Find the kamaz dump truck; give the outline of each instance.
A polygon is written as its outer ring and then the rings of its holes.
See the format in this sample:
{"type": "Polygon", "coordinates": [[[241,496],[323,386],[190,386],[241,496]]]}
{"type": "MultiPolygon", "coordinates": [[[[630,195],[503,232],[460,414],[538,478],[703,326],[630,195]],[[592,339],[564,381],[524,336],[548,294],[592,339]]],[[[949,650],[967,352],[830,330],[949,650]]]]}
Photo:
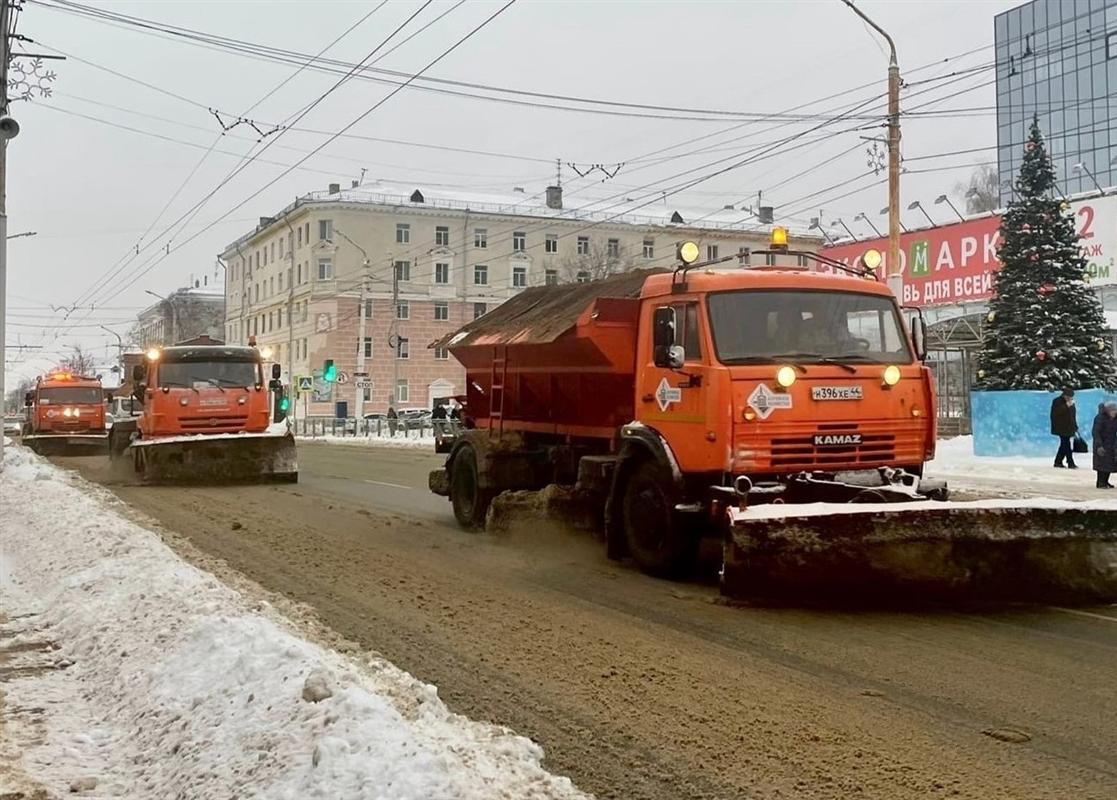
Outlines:
{"type": "Polygon", "coordinates": [[[144,483],[213,483],[298,480],[295,439],[285,425],[271,426],[273,410],[269,389],[277,383],[278,373],[266,381],[263,359],[255,347],[201,345],[168,347],[149,351],[145,363],[133,368],[134,398],[142,409],[138,416],[116,422],[111,433],[110,453],[115,459],[131,457],[134,469],[144,483]]]}
{"type": "Polygon", "coordinates": [[[21,437],[21,441],[37,453],[63,455],[104,454],[108,441],[108,430],[106,424],[106,402],[100,377],[84,377],[62,370],[38,377],[34,389],[28,391],[24,399],[27,411],[21,437]]]}
{"type": "MultiPolygon", "coordinates": [[[[716,269],[720,261],[663,271],[634,271],[594,282],[528,289],[435,345],[446,347],[466,368],[467,402],[476,427],[456,437],[444,467],[430,474],[431,491],[447,496],[462,527],[481,527],[494,496],[503,491],[539,489],[551,483],[570,486],[597,512],[610,557],[631,557],[644,571],[667,577],[687,572],[705,534],[723,538],[722,588],[729,595],[910,590],[953,595],[991,591],[1028,596],[1037,586],[1084,597],[1117,595],[1117,510],[1032,514],[946,503],[946,485],[922,475],[936,448],[935,386],[924,360],[922,318],[906,319],[892,294],[868,272],[833,264],[834,272],[782,267],[716,269]],[[1068,558],[1057,566],[1036,555],[1036,543],[1068,558]]],[[[693,261],[698,249],[688,243],[679,250],[693,261]]]]}

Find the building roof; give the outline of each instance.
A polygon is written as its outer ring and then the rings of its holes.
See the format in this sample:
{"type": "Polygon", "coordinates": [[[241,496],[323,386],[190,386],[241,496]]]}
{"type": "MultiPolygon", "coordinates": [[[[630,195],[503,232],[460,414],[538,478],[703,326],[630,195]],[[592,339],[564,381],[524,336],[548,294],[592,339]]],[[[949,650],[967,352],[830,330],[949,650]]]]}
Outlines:
{"type": "MultiPolygon", "coordinates": [[[[562,209],[549,208],[546,201],[546,192],[529,193],[521,190],[513,190],[506,193],[473,191],[430,185],[409,185],[375,180],[336,192],[316,191],[303,195],[273,218],[265,217],[253,232],[241,237],[226,248],[226,252],[252,238],[299,207],[313,203],[360,203],[420,210],[432,209],[542,218],[564,221],[672,227],[684,230],[700,229],[739,234],[766,235],[771,225],[759,222],[755,214],[746,207],[698,208],[676,203],[673,198],[657,199],[652,202],[644,195],[612,201],[593,200],[579,196],[576,190],[564,195],[562,209]]],[[[816,238],[805,229],[791,231],[798,237],[816,238]]]]}

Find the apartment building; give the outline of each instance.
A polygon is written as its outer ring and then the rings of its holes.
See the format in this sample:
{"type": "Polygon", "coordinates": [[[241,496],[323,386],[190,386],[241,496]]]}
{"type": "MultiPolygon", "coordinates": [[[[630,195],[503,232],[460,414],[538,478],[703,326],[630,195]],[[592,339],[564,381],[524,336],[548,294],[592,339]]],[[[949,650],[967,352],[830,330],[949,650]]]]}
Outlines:
{"type": "Polygon", "coordinates": [[[137,322],[130,334],[134,343],[142,348],[168,346],[201,336],[206,336],[219,340],[223,337],[226,315],[226,301],[225,290],[215,282],[211,283],[208,275],[201,279],[193,281],[192,285],[178,289],[137,314],[137,322]]]}
{"type": "MultiPolygon", "coordinates": [[[[297,414],[350,416],[396,409],[429,407],[434,399],[464,393],[464,371],[447,351],[428,346],[526,287],[592,279],[630,268],[672,266],[677,242],[697,241],[708,259],[765,247],[770,227],[749,210],[724,207],[711,212],[688,212],[662,204],[572,202],[565,208],[562,187],[551,187],[535,195],[518,188],[504,195],[455,192],[440,188],[408,187],[375,182],[307,194],[228,246],[221,256],[227,266],[225,340],[245,344],[251,338],[284,369],[285,383],[293,376],[313,376],[314,391],[298,400],[297,414]],[[325,360],[332,358],[339,372],[336,385],[320,380],[325,360]]],[[[803,235],[796,241],[813,250],[819,242],[803,235]]]]}

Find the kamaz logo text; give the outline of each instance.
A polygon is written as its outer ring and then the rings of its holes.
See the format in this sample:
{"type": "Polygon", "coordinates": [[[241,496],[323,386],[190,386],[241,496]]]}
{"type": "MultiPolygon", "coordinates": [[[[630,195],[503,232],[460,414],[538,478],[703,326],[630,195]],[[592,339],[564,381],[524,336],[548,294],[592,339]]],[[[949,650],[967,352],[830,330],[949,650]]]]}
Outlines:
{"type": "Polygon", "coordinates": [[[861,434],[817,434],[813,436],[813,445],[817,447],[826,447],[858,445],[862,443],[862,438],[861,434]]]}

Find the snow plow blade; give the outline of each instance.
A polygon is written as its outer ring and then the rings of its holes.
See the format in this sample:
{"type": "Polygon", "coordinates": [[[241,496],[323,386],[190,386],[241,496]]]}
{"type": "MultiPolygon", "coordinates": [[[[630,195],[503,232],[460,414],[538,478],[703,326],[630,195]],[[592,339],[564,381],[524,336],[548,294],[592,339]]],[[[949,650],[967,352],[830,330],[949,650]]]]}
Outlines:
{"type": "Polygon", "coordinates": [[[134,441],[130,447],[137,473],[144,484],[218,484],[254,482],[298,482],[298,472],[295,441],[293,435],[253,434],[183,437],[134,441]]]}
{"type": "Polygon", "coordinates": [[[1117,502],[1077,503],[1048,500],[970,502],[908,502],[877,506],[847,504],[767,505],[732,511],[723,549],[722,594],[737,598],[769,598],[784,601],[857,603],[863,601],[928,602],[987,601],[1088,603],[1117,601],[1117,502]]]}
{"type": "Polygon", "coordinates": [[[83,455],[103,455],[108,449],[109,433],[101,434],[49,434],[27,435],[21,437],[20,442],[36,453],[45,456],[54,455],[68,456],[83,455]]]}

